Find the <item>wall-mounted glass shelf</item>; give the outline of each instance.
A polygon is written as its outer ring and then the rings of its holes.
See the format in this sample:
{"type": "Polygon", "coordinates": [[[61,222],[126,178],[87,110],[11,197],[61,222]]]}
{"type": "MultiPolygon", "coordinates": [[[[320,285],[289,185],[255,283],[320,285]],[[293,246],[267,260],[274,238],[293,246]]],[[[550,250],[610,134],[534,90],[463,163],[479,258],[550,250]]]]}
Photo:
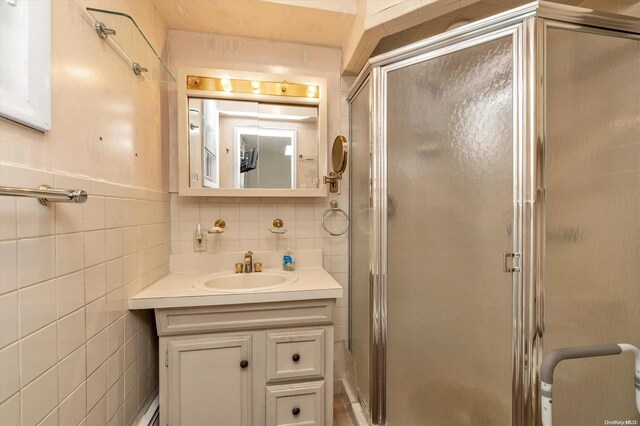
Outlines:
{"type": "Polygon", "coordinates": [[[111,45],[127,62],[136,75],[143,75],[147,78],[160,81],[175,82],[174,78],[149,41],[131,16],[118,12],[87,7],[86,9],[93,22],[94,28],[99,36],[111,45]]]}

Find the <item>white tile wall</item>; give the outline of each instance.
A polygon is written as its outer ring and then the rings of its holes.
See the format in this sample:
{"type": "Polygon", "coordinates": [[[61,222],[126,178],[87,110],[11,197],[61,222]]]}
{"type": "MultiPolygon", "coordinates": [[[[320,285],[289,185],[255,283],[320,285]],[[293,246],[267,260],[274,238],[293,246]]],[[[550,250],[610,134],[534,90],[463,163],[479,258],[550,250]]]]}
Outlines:
{"type": "MultiPolygon", "coordinates": [[[[320,219],[323,212],[329,207],[329,199],[338,199],[341,208],[348,211],[348,198],[344,191],[342,195],[327,198],[301,199],[236,199],[208,198],[200,200],[195,197],[181,197],[176,194],[171,195],[172,254],[188,253],[193,251],[193,237],[196,226],[199,222],[204,229],[213,227],[214,221],[219,218],[227,222],[224,234],[209,234],[207,248],[210,253],[241,251],[250,249],[263,251],[284,250],[289,246],[293,249],[322,249],[329,262],[333,256],[342,256],[346,254],[347,235],[332,238],[321,226],[320,219]],[[276,217],[282,219],[287,232],[283,235],[277,235],[268,231],[276,217]]],[[[334,229],[344,228],[344,221],[337,216],[328,216],[326,223],[334,229]]]]}
{"type": "MultiPolygon", "coordinates": [[[[335,314],[335,331],[336,353],[341,355],[344,344],[348,337],[348,233],[338,237],[332,236],[322,229],[320,219],[323,212],[328,208],[330,199],[338,199],[339,207],[348,212],[348,192],[346,188],[349,180],[345,178],[343,189],[340,195],[324,198],[302,199],[291,198],[285,199],[238,199],[183,197],[171,193],[171,254],[193,253],[193,236],[197,224],[201,223],[203,229],[211,228],[218,217],[226,222],[225,233],[208,235],[207,252],[214,253],[252,250],[269,251],[275,250],[284,252],[288,246],[294,249],[323,249],[323,266],[344,288],[343,298],[338,300],[335,314]],[[283,235],[272,234],[268,230],[275,218],[283,219],[287,233],[283,235]]],[[[331,217],[326,221],[328,226],[335,231],[342,230],[346,223],[340,218],[331,217]]],[[[344,376],[345,367],[344,356],[335,359],[334,367],[336,378],[344,376]]]]}
{"type": "Polygon", "coordinates": [[[170,204],[168,194],[83,178],[0,163],[0,185],[36,187],[43,183],[86,189],[90,195],[87,204],[53,204],[44,207],[35,200],[3,197],[0,203],[0,425],[19,425],[134,424],[157,392],[157,361],[154,321],[149,312],[129,312],[126,307],[127,298],[167,273],[170,248],[170,204]]]}
{"type": "MultiPolygon", "coordinates": [[[[116,185],[87,178],[1,164],[0,185],[36,187],[45,183],[52,186],[85,188],[91,195],[85,205],[60,204],[43,207],[33,199],[0,198],[0,375],[0,425],[35,424],[132,424],[144,410],[157,387],[157,361],[153,319],[148,313],[128,312],[125,304],[127,298],[168,272],[168,257],[171,246],[176,253],[191,247],[191,235],[198,221],[211,224],[219,216],[227,221],[228,231],[216,240],[210,239],[210,250],[238,250],[248,248],[284,250],[286,242],[293,248],[323,248],[325,266],[345,288],[345,297],[337,303],[336,341],[347,338],[347,237],[330,237],[319,229],[319,217],[331,199],[204,200],[169,198],[167,194],[116,185]],[[275,217],[281,217],[291,231],[279,240],[265,230],[275,217]]],[[[348,132],[348,117],[344,94],[347,84],[339,78],[340,53],[329,49],[287,44],[284,50],[282,44],[225,37],[223,56],[234,63],[218,64],[222,68],[251,68],[263,71],[327,76],[330,83],[330,135],[348,132]],[[268,64],[254,59],[255,50],[269,58],[268,64]]],[[[348,180],[344,180],[342,196],[337,197],[343,209],[347,209],[348,180]]],[[[337,378],[345,368],[340,355],[336,363],[337,378]]]]}

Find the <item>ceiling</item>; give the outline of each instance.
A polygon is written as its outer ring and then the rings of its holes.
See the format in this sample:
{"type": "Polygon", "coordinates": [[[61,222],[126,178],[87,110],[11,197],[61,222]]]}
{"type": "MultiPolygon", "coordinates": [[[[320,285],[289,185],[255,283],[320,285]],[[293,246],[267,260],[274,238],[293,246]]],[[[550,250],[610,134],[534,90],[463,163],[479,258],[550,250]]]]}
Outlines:
{"type": "MultiPolygon", "coordinates": [[[[371,56],[379,55],[409,44],[428,38],[445,31],[452,25],[458,23],[467,23],[491,16],[522,5],[530,2],[533,0],[481,0],[476,2],[452,11],[446,14],[382,38],[375,48],[371,56]]],[[[586,0],[551,0],[552,2],[576,6],[584,4],[586,0]]]]}
{"type": "Polygon", "coordinates": [[[152,0],[168,29],[219,34],[315,45],[338,48],[342,47],[344,39],[348,37],[355,19],[355,7],[351,6],[351,0],[329,1],[305,0],[179,0],[152,0]]]}

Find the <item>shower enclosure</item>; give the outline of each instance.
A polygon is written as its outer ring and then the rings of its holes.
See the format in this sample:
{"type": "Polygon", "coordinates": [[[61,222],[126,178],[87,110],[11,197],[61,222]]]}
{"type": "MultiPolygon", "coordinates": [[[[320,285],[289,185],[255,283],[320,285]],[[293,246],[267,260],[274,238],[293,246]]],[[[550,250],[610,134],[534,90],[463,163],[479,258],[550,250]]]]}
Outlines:
{"type": "MultiPolygon", "coordinates": [[[[538,369],[544,353],[562,347],[621,342],[640,345],[640,43],[640,20],[632,18],[538,1],[370,59],[348,96],[351,109],[351,320],[350,347],[356,367],[355,381],[361,402],[372,424],[411,425],[534,425],[539,423],[538,369]]],[[[622,356],[565,361],[556,370],[554,386],[554,424],[602,425],[607,420],[640,420],[634,401],[633,359],[622,356]]]]}

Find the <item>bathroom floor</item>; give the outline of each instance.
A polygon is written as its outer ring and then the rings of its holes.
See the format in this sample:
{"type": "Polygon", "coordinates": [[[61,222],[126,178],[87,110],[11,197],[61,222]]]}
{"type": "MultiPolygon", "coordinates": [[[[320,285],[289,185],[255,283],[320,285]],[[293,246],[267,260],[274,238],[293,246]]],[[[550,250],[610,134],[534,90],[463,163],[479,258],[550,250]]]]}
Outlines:
{"type": "Polygon", "coordinates": [[[333,400],[333,426],[355,426],[356,424],[352,419],[347,406],[341,395],[334,395],[333,400]]]}

